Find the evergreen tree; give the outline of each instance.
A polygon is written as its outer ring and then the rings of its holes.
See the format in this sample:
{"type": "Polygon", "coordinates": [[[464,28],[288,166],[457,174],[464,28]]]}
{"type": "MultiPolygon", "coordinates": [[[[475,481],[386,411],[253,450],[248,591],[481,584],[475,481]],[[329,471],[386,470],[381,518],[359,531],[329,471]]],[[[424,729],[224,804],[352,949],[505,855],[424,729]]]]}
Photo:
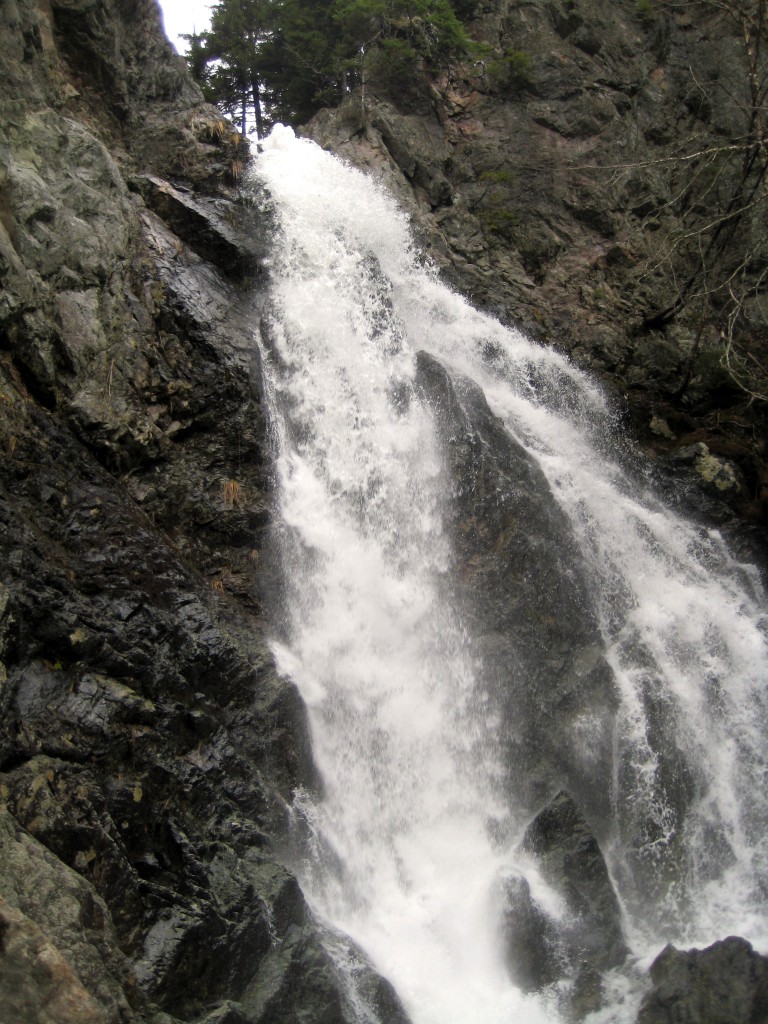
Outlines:
{"type": "Polygon", "coordinates": [[[208,98],[244,127],[252,115],[260,136],[266,123],[280,120],[297,125],[309,119],[321,107],[339,102],[344,93],[367,77],[392,93],[400,86],[407,88],[419,64],[431,69],[469,49],[468,40],[449,0],[313,0],[221,0],[213,7],[210,31],[192,38],[187,61],[208,98]]]}
{"type": "Polygon", "coordinates": [[[189,45],[189,51],[186,56],[186,59],[192,74],[196,81],[201,85],[205,85],[208,73],[208,58],[205,43],[205,39],[204,35],[194,32],[191,34],[182,34],[181,38],[185,40],[189,45]]]}
{"type": "Polygon", "coordinates": [[[333,5],[326,0],[279,0],[275,4],[274,30],[262,50],[263,68],[273,119],[292,124],[299,124],[309,119],[320,107],[338,102],[341,93],[337,54],[340,42],[340,31],[332,15],[333,5]]]}
{"type": "Polygon", "coordinates": [[[340,55],[340,66],[352,72],[351,83],[367,81],[391,94],[404,96],[418,84],[418,69],[435,70],[453,57],[466,56],[470,49],[470,41],[449,0],[335,0],[334,15],[341,29],[343,51],[340,55]]]}
{"type": "Polygon", "coordinates": [[[201,85],[207,98],[240,125],[241,130],[245,135],[249,121],[253,120],[259,138],[263,133],[264,127],[260,48],[268,37],[274,6],[273,0],[219,0],[212,9],[210,30],[198,36],[190,37],[190,52],[186,57],[194,76],[201,85]]]}
{"type": "Polygon", "coordinates": [[[432,61],[467,49],[468,43],[465,31],[448,0],[335,0],[334,15],[341,28],[346,49],[367,48],[383,39],[396,38],[408,40],[416,53],[432,61]]]}

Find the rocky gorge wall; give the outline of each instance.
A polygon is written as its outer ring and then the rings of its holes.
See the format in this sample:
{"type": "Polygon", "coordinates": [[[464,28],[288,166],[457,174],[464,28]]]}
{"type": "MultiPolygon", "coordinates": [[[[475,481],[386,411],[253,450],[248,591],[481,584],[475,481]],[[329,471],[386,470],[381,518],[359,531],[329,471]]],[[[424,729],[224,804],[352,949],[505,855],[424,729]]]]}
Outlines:
{"type": "MultiPolygon", "coordinates": [[[[268,461],[258,358],[252,340],[258,308],[259,229],[235,193],[245,158],[240,138],[203,100],[163,35],[158,10],[152,0],[9,1],[3,3],[0,49],[0,545],[0,1020],[26,1022],[346,1020],[345,998],[294,877],[277,856],[293,788],[312,781],[302,707],[292,686],[278,678],[264,641],[257,575],[267,512],[268,461]]],[[[372,978],[373,997],[393,1001],[386,984],[372,978]]]]}
{"type": "Polygon", "coordinates": [[[625,408],[632,433],[653,456],[660,479],[672,475],[691,484],[688,506],[697,511],[713,496],[709,514],[724,522],[736,515],[765,526],[766,437],[764,373],[767,341],[764,179],[741,181],[735,167],[711,163],[732,150],[740,155],[750,117],[749,70],[743,30],[726,10],[741,11],[740,5],[581,0],[487,0],[461,7],[471,37],[487,48],[476,62],[424,74],[409,86],[373,78],[335,109],[321,111],[306,129],[309,136],[352,162],[381,176],[410,210],[423,240],[447,278],[475,303],[570,355],[581,366],[600,375],[625,408]],[[745,260],[749,264],[738,329],[746,363],[739,387],[725,366],[727,274],[738,292],[745,260]],[[736,202],[747,208],[733,239],[710,245],[702,225],[719,222],[736,202]],[[689,278],[696,281],[684,306],[665,323],[659,313],[675,304],[689,278]]]}
{"type": "MultiPolygon", "coordinates": [[[[3,0],[0,45],[0,673],[0,1020],[53,1024],[197,1021],[220,1024],[353,1021],[350,993],[334,966],[285,856],[291,792],[315,784],[302,704],[292,686],[277,676],[264,636],[268,581],[261,552],[269,522],[270,454],[253,331],[259,318],[267,229],[236,193],[245,157],[239,138],[202,99],[165,39],[153,0],[3,0]]],[[[354,125],[353,104],[321,117],[313,130],[359,161],[385,166],[442,257],[484,304],[505,303],[505,313],[534,308],[532,271],[476,233],[459,202],[480,167],[460,162],[452,134],[485,102],[471,90],[442,96],[427,113],[400,112],[369,97],[365,125],[354,125]]],[[[764,1019],[765,962],[737,939],[691,958],[666,952],[643,1024],[673,1019],[668,1007],[743,975],[731,1020],[764,1019]]],[[[616,955],[617,914],[593,836],[568,797],[559,795],[531,826],[530,843],[542,847],[556,877],[573,844],[599,881],[594,896],[581,901],[567,954],[576,960],[598,917],[616,955]]],[[[561,295],[551,280],[541,293],[543,323],[588,322],[591,306],[569,302],[600,256],[591,251],[560,266],[561,295]]],[[[359,985],[386,1023],[405,1019],[393,990],[359,960],[359,985]]],[[[577,339],[596,366],[613,343],[608,310],[577,339]]],[[[489,138],[473,127],[481,155],[515,126],[504,121],[489,138]]],[[[519,923],[509,937],[510,950],[535,949],[540,936],[520,936],[519,923]]],[[[423,365],[424,387],[442,388],[440,366],[423,365]]],[[[591,230],[570,212],[582,249],[591,230]]],[[[534,963],[529,976],[549,981],[548,964],[534,963]]],[[[490,523],[482,559],[495,545],[490,523]]],[[[488,417],[477,401],[474,426],[488,417]]],[[[544,9],[532,4],[508,17],[544,9]]],[[[596,963],[609,962],[603,943],[596,963]]]]}

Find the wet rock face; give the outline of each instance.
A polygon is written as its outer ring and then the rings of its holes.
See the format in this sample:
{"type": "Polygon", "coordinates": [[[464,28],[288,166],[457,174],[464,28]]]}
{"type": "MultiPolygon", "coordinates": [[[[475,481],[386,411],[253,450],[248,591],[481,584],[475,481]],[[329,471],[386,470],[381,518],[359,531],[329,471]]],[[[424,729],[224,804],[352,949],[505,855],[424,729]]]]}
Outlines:
{"type": "MultiPolygon", "coordinates": [[[[764,521],[767,478],[764,415],[726,372],[717,297],[709,308],[695,302],[667,324],[649,322],[674,301],[676,284],[696,272],[698,252],[693,250],[671,270],[664,257],[716,197],[713,192],[678,203],[683,190],[682,170],[669,159],[673,147],[715,146],[748,114],[740,99],[747,91],[743,43],[733,22],[720,20],[716,5],[691,3],[669,11],[657,4],[579,2],[526,3],[495,0],[475,6],[467,23],[470,36],[491,48],[482,60],[423,80],[421,107],[374,80],[366,83],[365,99],[355,92],[338,109],[321,111],[305,129],[311,138],[385,180],[413,216],[414,225],[449,280],[479,306],[571,354],[578,364],[598,373],[626,401],[633,429],[651,452],[667,453],[701,442],[717,457],[737,464],[738,485],[717,495],[732,520],[734,510],[754,521],[764,521]],[[651,425],[664,418],[671,436],[660,436],[651,425]]],[[[766,307],[763,284],[744,305],[742,340],[765,366],[766,307]]],[[[767,237],[752,223],[744,223],[733,243],[744,251],[756,243],[764,267],[767,237]]],[[[709,270],[727,252],[709,253],[709,270]]],[[[731,187],[730,171],[723,171],[721,190],[731,187]]]]}
{"type": "Polygon", "coordinates": [[[545,879],[561,893],[572,918],[567,930],[567,941],[574,951],[574,959],[588,963],[594,969],[602,970],[622,963],[628,951],[623,938],[618,901],[612,886],[605,862],[596,839],[572,798],[565,792],[561,792],[540,812],[527,828],[522,847],[535,857],[545,879]]]}
{"type": "Polygon", "coordinates": [[[537,991],[563,979],[569,982],[564,1008],[568,1014],[580,1019],[601,1006],[601,973],[623,963],[629,951],[623,937],[619,906],[602,853],[594,834],[571,797],[564,791],[558,794],[537,814],[526,830],[521,846],[522,852],[532,857],[543,879],[555,894],[561,906],[555,916],[533,898],[529,883],[520,876],[505,880],[502,931],[506,960],[510,974],[524,990],[537,991]]]}
{"type": "MultiPolygon", "coordinates": [[[[204,102],[162,36],[154,2],[18,2],[6,5],[0,49],[0,506],[0,1000],[16,1021],[50,1020],[52,1024],[192,1020],[252,1022],[350,1019],[349,1000],[295,879],[278,858],[292,790],[314,782],[302,705],[294,688],[278,678],[264,637],[260,549],[267,522],[269,468],[259,360],[253,341],[259,314],[258,281],[266,231],[231,188],[245,158],[240,138],[204,102]]],[[[361,962],[360,973],[373,989],[387,986],[361,962]]],[[[392,994],[390,1019],[405,1019],[392,994]]]]}
{"type": "Polygon", "coordinates": [[[520,802],[523,812],[531,813],[564,781],[595,822],[607,823],[612,757],[612,724],[616,701],[613,676],[605,660],[594,607],[579,562],[570,526],[558,507],[538,466],[491,412],[479,387],[467,379],[451,374],[432,357],[422,351],[417,358],[417,384],[437,416],[452,493],[449,524],[457,560],[456,590],[482,663],[492,706],[502,709],[503,761],[508,767],[509,798],[520,802]]]}
{"type": "Polygon", "coordinates": [[[530,992],[538,991],[555,982],[562,976],[563,958],[559,949],[557,930],[554,923],[532,897],[529,884],[524,877],[514,876],[503,880],[502,939],[506,965],[511,978],[523,991],[530,992]]]}
{"type": "Polygon", "coordinates": [[[730,937],[703,950],[680,951],[668,945],[652,964],[650,971],[654,989],[644,998],[638,1017],[638,1024],[669,1024],[679,1021],[695,1024],[758,1024],[768,1020],[768,960],[754,951],[749,943],[740,938],[730,937]]]}

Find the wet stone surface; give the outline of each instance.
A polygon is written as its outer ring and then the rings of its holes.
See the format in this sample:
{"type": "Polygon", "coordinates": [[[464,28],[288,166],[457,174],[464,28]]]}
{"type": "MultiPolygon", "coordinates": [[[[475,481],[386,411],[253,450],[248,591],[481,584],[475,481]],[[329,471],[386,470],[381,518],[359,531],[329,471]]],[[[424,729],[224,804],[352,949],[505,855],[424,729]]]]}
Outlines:
{"type": "MultiPolygon", "coordinates": [[[[295,878],[281,863],[292,789],[314,778],[303,707],[293,686],[278,677],[265,639],[260,558],[270,499],[261,370],[255,343],[267,230],[232,186],[247,159],[240,139],[202,99],[162,35],[155,4],[54,3],[50,9],[24,2],[12,6],[0,46],[0,64],[9,87],[0,94],[0,504],[0,971],[3,1006],[21,1022],[81,1023],[349,1020],[348,998],[295,878]]],[[[404,1019],[393,996],[390,1018],[404,1019]]]]}

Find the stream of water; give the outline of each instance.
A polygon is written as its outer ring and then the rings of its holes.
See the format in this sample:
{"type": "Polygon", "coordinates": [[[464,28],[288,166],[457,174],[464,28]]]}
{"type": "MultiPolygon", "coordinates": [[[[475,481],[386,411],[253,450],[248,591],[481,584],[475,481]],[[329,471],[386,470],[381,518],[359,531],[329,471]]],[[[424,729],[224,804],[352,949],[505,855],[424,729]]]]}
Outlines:
{"type": "MultiPolygon", "coordinates": [[[[295,810],[307,834],[302,884],[316,914],[357,943],[393,984],[415,1024],[532,1024],[559,1019],[553,998],[519,992],[508,976],[499,944],[499,879],[510,869],[524,873],[539,901],[557,913],[556,900],[517,845],[529,818],[509,822],[501,844],[488,825],[515,815],[503,791],[499,713],[483,687],[476,641],[451,595],[452,545],[446,526],[447,480],[433,412],[414,386],[416,351],[425,350],[449,370],[477,382],[504,427],[534,457],[571,525],[593,592],[604,648],[619,694],[612,775],[607,781],[616,819],[603,849],[619,895],[633,960],[645,962],[668,940],[689,947],[737,933],[768,950],[768,823],[765,599],[755,572],[733,561],[718,535],[684,523],[628,477],[610,455],[616,424],[600,390],[563,358],[479,313],[445,287],[413,246],[406,218],[377,183],[278,126],[256,160],[255,181],[267,192],[274,220],[270,296],[263,324],[264,360],[277,446],[278,539],[284,578],[283,621],[275,626],[278,668],[297,683],[309,711],[313,752],[324,785],[321,798],[297,793],[295,810]],[[686,765],[686,815],[671,807],[653,729],[659,714],[674,725],[676,746],[686,765]],[[646,835],[631,834],[639,810],[655,827],[646,835]]],[[[613,979],[619,1003],[594,1020],[630,1020],[635,1006],[619,979],[613,979]]]]}

